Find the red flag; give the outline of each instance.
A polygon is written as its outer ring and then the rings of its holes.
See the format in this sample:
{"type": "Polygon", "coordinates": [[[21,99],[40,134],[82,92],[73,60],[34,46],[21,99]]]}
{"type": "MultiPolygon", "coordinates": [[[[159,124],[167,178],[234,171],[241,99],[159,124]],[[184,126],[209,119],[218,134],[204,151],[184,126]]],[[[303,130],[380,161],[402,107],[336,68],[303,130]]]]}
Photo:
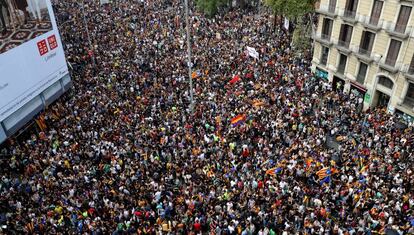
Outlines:
{"type": "Polygon", "coordinates": [[[230,81],[229,83],[231,84],[235,84],[236,82],[240,80],[240,76],[239,75],[235,75],[230,81]]]}

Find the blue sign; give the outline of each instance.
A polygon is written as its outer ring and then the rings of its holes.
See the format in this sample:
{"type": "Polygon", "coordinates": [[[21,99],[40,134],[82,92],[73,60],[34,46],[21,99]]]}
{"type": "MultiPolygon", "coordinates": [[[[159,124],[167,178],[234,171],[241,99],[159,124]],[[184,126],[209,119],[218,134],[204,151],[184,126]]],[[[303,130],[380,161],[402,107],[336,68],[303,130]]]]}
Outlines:
{"type": "Polygon", "coordinates": [[[325,71],[318,68],[316,68],[316,72],[315,73],[316,77],[321,78],[327,81],[328,81],[328,72],[325,71]]]}

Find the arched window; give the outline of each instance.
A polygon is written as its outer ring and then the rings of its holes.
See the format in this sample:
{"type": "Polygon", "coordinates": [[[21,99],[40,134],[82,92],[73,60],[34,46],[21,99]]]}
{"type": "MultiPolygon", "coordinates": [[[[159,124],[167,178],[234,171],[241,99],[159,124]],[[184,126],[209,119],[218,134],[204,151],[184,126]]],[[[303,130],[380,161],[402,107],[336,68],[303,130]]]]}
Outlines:
{"type": "Polygon", "coordinates": [[[393,81],[387,77],[383,76],[380,76],[378,82],[380,84],[383,86],[388,88],[391,89],[393,88],[393,81]]]}

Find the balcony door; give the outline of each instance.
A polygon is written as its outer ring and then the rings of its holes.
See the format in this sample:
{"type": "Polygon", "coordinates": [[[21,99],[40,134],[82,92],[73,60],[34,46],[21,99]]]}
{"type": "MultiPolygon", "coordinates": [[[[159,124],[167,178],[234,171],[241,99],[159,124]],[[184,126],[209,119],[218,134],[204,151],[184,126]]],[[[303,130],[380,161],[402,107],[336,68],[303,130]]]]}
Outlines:
{"type": "Polygon", "coordinates": [[[380,18],[383,5],[383,1],[375,0],[373,6],[369,23],[372,25],[378,25],[379,20],[380,18]]]}
{"type": "Polygon", "coordinates": [[[398,19],[396,24],[395,27],[395,32],[401,33],[405,33],[406,28],[410,17],[411,11],[412,8],[408,6],[402,5],[401,6],[398,19]]]}
{"type": "Polygon", "coordinates": [[[414,55],[413,55],[410,65],[408,71],[409,74],[414,74],[414,55]]]}
{"type": "Polygon", "coordinates": [[[375,35],[374,33],[367,31],[363,31],[363,32],[360,45],[360,53],[368,55],[370,55],[374,43],[375,35]]]}
{"type": "Polygon", "coordinates": [[[361,62],[359,68],[357,78],[357,82],[363,85],[365,81],[366,73],[367,75],[368,65],[366,64],[361,62]]]}
{"type": "Polygon", "coordinates": [[[339,62],[337,72],[341,74],[345,74],[344,73],[346,66],[347,60],[347,56],[343,54],[340,54],[339,62]]]}
{"type": "Polygon", "coordinates": [[[412,83],[410,82],[408,87],[406,95],[404,99],[404,104],[410,107],[411,108],[413,108],[414,106],[414,83],[412,83]]]}
{"type": "Polygon", "coordinates": [[[401,46],[401,42],[393,39],[391,39],[391,41],[388,52],[385,63],[388,65],[393,66],[395,66],[397,58],[398,58],[399,52],[401,46]]]}
{"type": "Polygon", "coordinates": [[[328,7],[329,12],[334,13],[335,13],[336,6],[337,0],[330,0],[329,3],[329,9],[328,7]]]}
{"type": "Polygon", "coordinates": [[[339,41],[339,45],[344,47],[348,48],[351,40],[352,33],[353,27],[349,25],[345,24],[342,24],[341,29],[339,41]]]}
{"type": "Polygon", "coordinates": [[[358,4],[358,0],[347,0],[345,7],[345,16],[351,17],[355,17],[355,15],[357,8],[358,4]]]}
{"type": "Polygon", "coordinates": [[[329,41],[330,39],[331,34],[332,30],[333,21],[331,19],[325,18],[324,17],[322,32],[322,38],[329,41]]]}

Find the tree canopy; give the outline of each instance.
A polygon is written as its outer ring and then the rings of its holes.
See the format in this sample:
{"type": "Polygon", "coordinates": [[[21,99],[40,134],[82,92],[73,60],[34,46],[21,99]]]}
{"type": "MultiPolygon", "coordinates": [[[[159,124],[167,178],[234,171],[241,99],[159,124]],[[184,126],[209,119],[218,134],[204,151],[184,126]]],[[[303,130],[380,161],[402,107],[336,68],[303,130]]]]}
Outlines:
{"type": "Polygon", "coordinates": [[[198,8],[202,11],[208,16],[210,17],[216,14],[219,8],[220,7],[230,2],[230,0],[196,0],[196,4],[198,8]]]}
{"type": "Polygon", "coordinates": [[[294,18],[302,16],[308,13],[313,11],[316,0],[265,0],[265,4],[272,9],[273,12],[277,15],[281,15],[286,17],[289,19],[294,19],[294,18]]]}

